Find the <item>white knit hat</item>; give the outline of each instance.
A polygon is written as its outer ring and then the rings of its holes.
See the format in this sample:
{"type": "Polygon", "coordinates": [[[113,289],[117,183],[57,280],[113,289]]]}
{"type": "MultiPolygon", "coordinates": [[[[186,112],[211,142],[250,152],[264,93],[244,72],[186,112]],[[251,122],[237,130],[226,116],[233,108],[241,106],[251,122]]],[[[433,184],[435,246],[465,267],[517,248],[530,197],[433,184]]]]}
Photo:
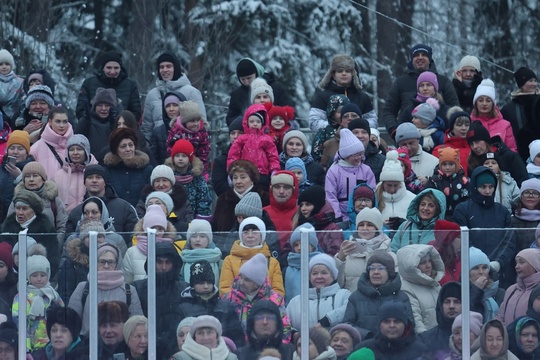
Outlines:
{"type": "Polygon", "coordinates": [[[261,78],[255,78],[251,84],[251,90],[250,99],[252,104],[253,104],[255,97],[259,94],[266,94],[270,97],[272,104],[274,101],[274,95],[272,87],[267,83],[265,79],[261,78]]]}
{"type": "Polygon", "coordinates": [[[386,155],[386,159],[383,166],[382,170],[380,174],[380,181],[395,181],[404,182],[404,174],[402,168],[401,163],[398,159],[398,152],[395,150],[390,150],[386,155]]]}
{"type": "Polygon", "coordinates": [[[336,266],[336,263],[333,257],[329,255],[324,253],[320,253],[312,257],[309,262],[309,270],[311,274],[312,268],[316,265],[323,265],[327,267],[328,269],[332,274],[334,280],[337,279],[338,275],[338,270],[336,266]]]}
{"type": "Polygon", "coordinates": [[[339,135],[340,133],[339,149],[338,153],[341,158],[345,159],[350,156],[365,151],[364,147],[361,141],[348,129],[341,129],[339,135]]]}
{"type": "Polygon", "coordinates": [[[476,71],[480,72],[481,71],[480,62],[478,58],[476,56],[466,55],[461,60],[459,64],[459,69],[461,69],[466,66],[468,66],[473,67],[476,71]]]}
{"type": "Polygon", "coordinates": [[[213,236],[212,229],[210,224],[207,220],[201,219],[193,219],[189,225],[186,236],[187,241],[190,242],[192,236],[196,234],[201,234],[206,235],[209,241],[209,243],[213,241],[213,236]]]}
{"type": "Polygon", "coordinates": [[[29,279],[32,274],[38,272],[45,272],[50,279],[51,269],[50,263],[46,257],[41,255],[33,255],[27,258],[27,279],[29,279]]]}
{"type": "Polygon", "coordinates": [[[170,181],[172,185],[174,185],[176,181],[172,168],[166,165],[157,165],[153,170],[151,174],[150,182],[153,186],[154,181],[159,178],[164,178],[170,181]]]}
{"type": "Polygon", "coordinates": [[[260,231],[262,236],[262,240],[265,241],[266,235],[266,227],[264,222],[260,219],[256,217],[248,217],[242,221],[239,227],[239,234],[242,234],[244,227],[248,225],[255,225],[260,231]]]}
{"type": "Polygon", "coordinates": [[[169,215],[174,209],[174,203],[170,195],[164,192],[159,191],[155,191],[151,193],[146,197],[145,206],[146,208],[148,205],[149,200],[153,198],[159,199],[165,206],[169,215]]]}
{"type": "Polygon", "coordinates": [[[535,160],[534,159],[540,152],[540,140],[533,140],[529,145],[529,151],[531,160],[535,160]]]}
{"type": "Polygon", "coordinates": [[[366,221],[372,223],[377,229],[377,230],[381,231],[383,227],[383,217],[380,211],[376,208],[370,208],[366,207],[359,212],[356,217],[356,228],[358,228],[358,224],[361,222],[366,221]]]}
{"type": "Polygon", "coordinates": [[[476,104],[477,99],[481,96],[486,96],[493,100],[492,101],[496,106],[497,102],[496,91],[494,82],[490,79],[484,79],[477,88],[476,92],[473,99],[473,104],[476,104]]]}
{"type": "Polygon", "coordinates": [[[12,70],[14,70],[15,65],[13,56],[8,50],[4,49],[0,50],[0,63],[4,63],[5,62],[11,65],[12,70]]]}

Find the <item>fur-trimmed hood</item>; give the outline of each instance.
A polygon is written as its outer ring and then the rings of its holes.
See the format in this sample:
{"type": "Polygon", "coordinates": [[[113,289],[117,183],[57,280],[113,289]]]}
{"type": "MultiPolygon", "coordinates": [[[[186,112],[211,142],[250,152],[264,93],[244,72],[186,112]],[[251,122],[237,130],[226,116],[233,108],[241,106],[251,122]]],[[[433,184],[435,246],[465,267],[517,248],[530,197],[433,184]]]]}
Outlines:
{"type": "MultiPolygon", "coordinates": [[[[53,181],[47,180],[44,184],[42,191],[31,191],[34,192],[44,200],[53,201],[58,197],[58,189],[57,185],[53,181]]],[[[25,189],[24,184],[22,181],[15,187],[14,192],[14,196],[17,195],[20,190],[25,189]]]]}
{"type": "Polygon", "coordinates": [[[81,249],[82,241],[77,238],[67,242],[65,246],[66,248],[66,252],[68,256],[72,261],[86,267],[90,266],[89,265],[89,258],[88,254],[83,253],[81,249]]]}
{"type": "MultiPolygon", "coordinates": [[[[173,239],[178,239],[177,232],[177,231],[174,225],[169,221],[167,221],[167,228],[165,232],[165,237],[173,239]]],[[[133,231],[134,235],[141,234],[142,234],[146,235],[146,231],[143,228],[143,218],[142,218],[140,219],[139,219],[135,226],[133,231]]]]}
{"type": "Polygon", "coordinates": [[[114,154],[111,152],[107,153],[104,158],[104,165],[111,167],[118,167],[122,162],[125,167],[136,169],[142,169],[149,164],[149,156],[145,153],[139,150],[136,150],[133,158],[126,160],[121,159],[118,155],[114,154]]]}
{"type": "MultiPolygon", "coordinates": [[[[326,73],[325,75],[318,85],[318,86],[322,91],[331,86],[338,87],[339,87],[335,82],[333,79],[333,70],[331,67],[326,73]]],[[[362,84],[360,80],[356,69],[354,69],[352,73],[352,83],[355,88],[359,91],[363,90],[362,89],[362,84]]]]}
{"type": "MultiPolygon", "coordinates": [[[[203,173],[204,169],[204,165],[203,163],[198,157],[194,156],[189,171],[188,169],[188,173],[191,172],[191,175],[195,176],[199,176],[203,173]]],[[[171,157],[169,157],[165,160],[164,164],[170,167],[175,171],[173,161],[171,157]]]]}

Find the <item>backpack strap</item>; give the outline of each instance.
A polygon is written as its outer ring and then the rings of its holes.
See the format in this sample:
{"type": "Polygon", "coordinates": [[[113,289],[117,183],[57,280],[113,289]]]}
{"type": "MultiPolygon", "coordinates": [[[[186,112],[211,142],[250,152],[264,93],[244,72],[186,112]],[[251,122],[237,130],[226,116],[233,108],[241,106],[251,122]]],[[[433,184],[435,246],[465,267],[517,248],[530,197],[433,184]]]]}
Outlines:
{"type": "Polygon", "coordinates": [[[56,151],[53,146],[45,142],[45,143],[49,148],[55,157],[58,162],[59,162],[61,168],[62,166],[63,168],[63,162],[59,155],[56,151]]]}
{"type": "Polygon", "coordinates": [[[126,299],[126,304],[129,309],[131,302],[131,288],[129,284],[125,283],[126,299]]]}

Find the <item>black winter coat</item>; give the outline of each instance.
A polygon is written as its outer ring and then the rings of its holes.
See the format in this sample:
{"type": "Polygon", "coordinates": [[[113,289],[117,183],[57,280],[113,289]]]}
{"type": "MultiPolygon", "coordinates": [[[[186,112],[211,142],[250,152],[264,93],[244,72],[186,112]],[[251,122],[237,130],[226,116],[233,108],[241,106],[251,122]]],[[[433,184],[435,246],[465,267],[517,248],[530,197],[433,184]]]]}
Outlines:
{"type": "Polygon", "coordinates": [[[61,264],[58,275],[58,292],[65,303],[69,303],[69,299],[77,286],[80,282],[87,281],[87,277],[89,270],[89,254],[84,252],[81,247],[81,239],[74,239],[66,243],[65,247],[67,256],[61,264]]]}
{"type": "Polygon", "coordinates": [[[481,72],[477,72],[474,76],[472,83],[470,87],[466,86],[463,82],[456,79],[451,80],[455,90],[459,101],[459,105],[464,111],[469,113],[473,111],[474,106],[473,101],[477,88],[483,79],[481,72]]]}
{"type": "Polygon", "coordinates": [[[363,115],[371,112],[374,110],[373,105],[366,93],[358,89],[353,85],[347,88],[337,85],[332,79],[324,89],[317,87],[316,91],[310,103],[311,107],[326,111],[330,97],[339,94],[347,96],[352,103],[358,105],[363,115]]]}
{"type": "Polygon", "coordinates": [[[109,143],[109,137],[111,133],[115,128],[115,120],[117,113],[117,109],[111,108],[107,119],[103,119],[98,116],[94,109],[90,110],[87,116],[80,118],[75,128],[75,133],[84,135],[88,138],[90,145],[91,152],[95,156],[97,161],[101,164],[103,163],[103,156],[102,149],[108,147],[109,143]]]}
{"type": "Polygon", "coordinates": [[[212,187],[214,191],[218,197],[225,193],[230,187],[228,180],[229,177],[226,164],[227,162],[227,155],[230,148],[230,144],[226,152],[218,157],[215,158],[213,164],[211,173],[211,177],[212,187]]]}
{"type": "Polygon", "coordinates": [[[379,181],[380,174],[382,171],[383,166],[386,159],[385,155],[379,153],[380,149],[376,147],[375,143],[369,141],[367,148],[365,151],[365,157],[364,164],[368,165],[371,169],[375,176],[377,184],[379,181]]]}
{"type": "Polygon", "coordinates": [[[402,338],[395,340],[391,340],[378,333],[375,338],[364,341],[360,344],[358,348],[368,348],[372,350],[377,360],[416,360],[421,359],[426,350],[426,348],[422,342],[418,339],[414,331],[414,327],[406,329],[406,334],[402,338]]]}
{"type": "Polygon", "coordinates": [[[504,106],[501,110],[501,112],[505,118],[511,123],[518,148],[518,152],[523,160],[526,161],[529,156],[529,152],[528,145],[534,140],[540,138],[540,95],[531,95],[533,94],[513,97],[512,101],[504,106]]]}

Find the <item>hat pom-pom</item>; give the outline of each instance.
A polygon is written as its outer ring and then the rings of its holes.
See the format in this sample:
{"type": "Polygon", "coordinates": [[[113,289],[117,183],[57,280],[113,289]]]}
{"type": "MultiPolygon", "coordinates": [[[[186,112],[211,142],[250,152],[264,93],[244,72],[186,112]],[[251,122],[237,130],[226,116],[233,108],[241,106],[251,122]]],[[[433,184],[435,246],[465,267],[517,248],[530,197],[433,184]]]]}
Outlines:
{"type": "Polygon", "coordinates": [[[390,150],[386,155],[386,159],[388,160],[397,161],[398,159],[398,152],[395,150],[390,150]]]}
{"type": "Polygon", "coordinates": [[[439,102],[436,99],[432,98],[428,98],[426,101],[426,103],[432,106],[435,110],[439,110],[440,106],[439,102]]]}
{"type": "Polygon", "coordinates": [[[289,106],[284,106],[287,117],[286,121],[289,121],[294,119],[295,115],[295,111],[293,107],[289,106]]]}

